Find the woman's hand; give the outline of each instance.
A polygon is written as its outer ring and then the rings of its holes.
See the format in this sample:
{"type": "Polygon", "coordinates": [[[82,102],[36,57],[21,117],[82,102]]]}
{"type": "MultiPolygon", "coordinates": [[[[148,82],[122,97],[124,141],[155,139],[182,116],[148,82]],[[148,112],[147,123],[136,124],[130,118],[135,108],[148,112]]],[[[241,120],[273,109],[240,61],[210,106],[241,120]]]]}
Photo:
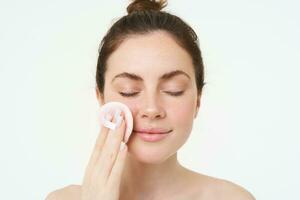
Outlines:
{"type": "MultiPolygon", "coordinates": [[[[103,126],[101,128],[101,132],[98,137],[92,154],[87,167],[85,173],[81,189],[81,200],[119,200],[119,189],[124,165],[127,152],[127,148],[126,144],[122,142],[124,135],[126,125],[124,119],[124,114],[122,114],[122,121],[120,126],[114,130],[109,129],[103,126]],[[122,146],[125,147],[121,150],[122,146]]],[[[112,120],[115,122],[115,119],[112,120]]]]}

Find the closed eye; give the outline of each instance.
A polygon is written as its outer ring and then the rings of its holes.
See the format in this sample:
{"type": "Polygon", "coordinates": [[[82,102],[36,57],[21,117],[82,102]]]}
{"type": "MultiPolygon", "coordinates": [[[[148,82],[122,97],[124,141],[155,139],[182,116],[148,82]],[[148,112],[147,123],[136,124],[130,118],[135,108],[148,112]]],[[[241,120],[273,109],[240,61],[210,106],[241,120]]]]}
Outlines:
{"type": "MultiPolygon", "coordinates": [[[[140,92],[128,93],[119,92],[120,95],[126,97],[132,97],[138,94],[140,92]]],[[[166,93],[171,95],[172,96],[180,96],[185,92],[183,91],[171,92],[167,92],[166,90],[166,93]]]]}
{"type": "Polygon", "coordinates": [[[130,97],[135,95],[139,93],[138,92],[130,93],[125,93],[119,92],[119,93],[121,96],[130,97]]]}
{"type": "Polygon", "coordinates": [[[165,92],[171,95],[172,96],[180,96],[185,92],[183,91],[180,91],[176,92],[165,92]]]}

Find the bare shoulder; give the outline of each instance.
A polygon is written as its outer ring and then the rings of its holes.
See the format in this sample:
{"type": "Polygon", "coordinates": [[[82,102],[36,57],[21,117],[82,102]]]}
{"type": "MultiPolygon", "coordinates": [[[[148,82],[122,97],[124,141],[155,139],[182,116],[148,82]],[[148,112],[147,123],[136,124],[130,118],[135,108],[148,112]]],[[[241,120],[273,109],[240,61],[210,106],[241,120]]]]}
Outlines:
{"type": "Polygon", "coordinates": [[[80,200],[81,192],[81,186],[79,185],[70,185],[53,191],[47,195],[46,200],[80,200]]]}
{"type": "Polygon", "coordinates": [[[226,180],[220,179],[202,174],[192,171],[190,171],[190,175],[191,174],[193,178],[192,184],[193,192],[195,194],[193,199],[202,200],[202,199],[209,200],[255,200],[254,196],[252,194],[242,187],[232,182],[226,180]]]}
{"type": "Polygon", "coordinates": [[[219,194],[221,198],[219,199],[230,200],[255,200],[254,196],[248,191],[244,188],[232,182],[226,180],[218,179],[217,180],[217,187],[219,191],[219,194]]]}

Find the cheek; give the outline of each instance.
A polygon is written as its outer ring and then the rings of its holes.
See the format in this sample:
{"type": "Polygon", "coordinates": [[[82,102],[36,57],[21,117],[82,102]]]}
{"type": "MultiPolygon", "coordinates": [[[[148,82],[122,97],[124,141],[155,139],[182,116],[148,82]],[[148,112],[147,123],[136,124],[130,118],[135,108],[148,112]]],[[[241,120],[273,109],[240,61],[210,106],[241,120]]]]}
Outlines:
{"type": "Polygon", "coordinates": [[[134,117],[135,115],[139,108],[138,109],[139,102],[134,100],[129,100],[131,99],[127,100],[125,98],[125,100],[123,99],[122,101],[118,100],[128,106],[131,111],[134,117]]]}
{"type": "Polygon", "coordinates": [[[189,134],[191,130],[193,122],[193,118],[195,110],[195,102],[192,100],[194,99],[186,99],[168,106],[168,117],[173,125],[175,129],[183,134],[189,134]]]}
{"type": "Polygon", "coordinates": [[[133,100],[122,98],[116,96],[115,98],[112,98],[108,101],[115,101],[125,104],[130,110],[132,114],[134,122],[135,122],[135,118],[136,114],[137,113],[139,109],[138,104],[139,106],[139,102],[135,100],[133,100]]]}

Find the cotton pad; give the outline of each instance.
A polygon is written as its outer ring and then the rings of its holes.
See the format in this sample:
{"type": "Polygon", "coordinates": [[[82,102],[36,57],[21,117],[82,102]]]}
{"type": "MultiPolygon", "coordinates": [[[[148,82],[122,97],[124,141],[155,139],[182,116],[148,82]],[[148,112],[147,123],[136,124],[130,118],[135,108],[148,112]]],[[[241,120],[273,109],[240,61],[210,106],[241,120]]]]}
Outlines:
{"type": "Polygon", "coordinates": [[[105,104],[100,107],[100,123],[104,126],[113,130],[114,130],[120,126],[121,120],[121,115],[120,117],[121,112],[123,112],[125,117],[126,128],[124,138],[124,142],[127,143],[130,136],[132,132],[133,126],[133,119],[132,114],[129,108],[125,104],[118,102],[110,102],[105,104]],[[116,122],[115,123],[108,120],[109,118],[109,116],[114,116],[116,120],[116,122]]]}

